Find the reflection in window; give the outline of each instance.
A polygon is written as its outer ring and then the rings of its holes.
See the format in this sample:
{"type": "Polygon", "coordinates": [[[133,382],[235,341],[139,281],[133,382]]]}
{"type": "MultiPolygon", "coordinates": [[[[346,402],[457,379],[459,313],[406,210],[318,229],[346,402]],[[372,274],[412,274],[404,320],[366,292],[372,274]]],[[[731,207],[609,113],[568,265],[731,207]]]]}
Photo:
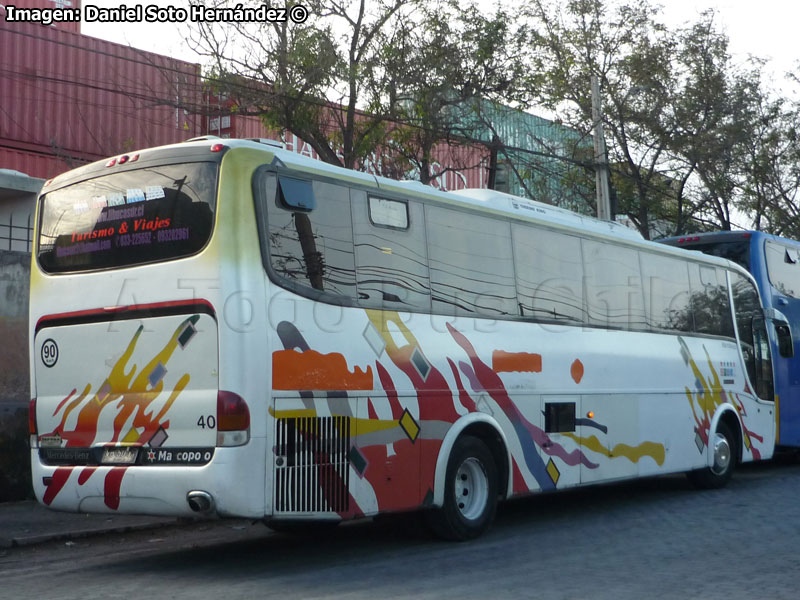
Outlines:
{"type": "Polygon", "coordinates": [[[485,315],[489,316],[518,315],[510,234],[510,224],[504,221],[437,207],[425,206],[425,213],[429,255],[432,302],[432,310],[441,314],[485,315]]]}
{"type": "Polygon", "coordinates": [[[671,330],[688,332],[694,330],[694,321],[690,303],[689,273],[686,262],[672,257],[647,253],[642,253],[642,270],[644,278],[644,292],[649,326],[654,329],[671,330]]]}
{"type": "Polygon", "coordinates": [[[38,258],[43,269],[49,272],[61,272],[123,267],[187,256],[201,250],[210,239],[214,218],[218,165],[214,163],[182,163],[147,167],[126,171],[110,173],[55,190],[43,196],[38,243],[38,258]]]}
{"type": "Polygon", "coordinates": [[[316,208],[309,212],[290,211],[275,200],[276,188],[274,174],[266,174],[265,181],[268,210],[269,240],[271,264],[276,273],[285,278],[317,289],[349,298],[355,298],[355,269],[349,194],[349,188],[317,181],[313,181],[313,192],[316,208]]]}
{"type": "Polygon", "coordinates": [[[800,262],[798,262],[798,251],[794,248],[790,248],[778,243],[767,241],[765,247],[765,254],[769,279],[772,285],[782,294],[795,298],[800,298],[800,262]]]}
{"type": "Polygon", "coordinates": [[[691,294],[691,306],[695,324],[695,332],[730,337],[734,337],[733,321],[732,320],[725,271],[715,267],[690,263],[689,267],[691,294]]]}
{"type": "Polygon", "coordinates": [[[424,223],[422,205],[418,203],[395,203],[402,205],[404,219],[392,218],[397,228],[403,219],[406,227],[401,229],[376,226],[374,209],[368,215],[368,207],[373,208],[372,197],[368,206],[366,192],[358,190],[351,190],[358,295],[360,304],[375,308],[390,308],[396,310],[417,310],[429,312],[431,305],[424,223]]]}
{"type": "Polygon", "coordinates": [[[730,272],[736,322],[742,353],[750,381],[753,385],[758,396],[765,400],[773,400],[772,370],[771,359],[766,329],[756,288],[749,280],[737,273],[730,272]]]}
{"type": "Polygon", "coordinates": [[[585,318],[583,302],[583,268],[579,238],[549,231],[515,224],[512,228],[518,292],[521,315],[544,321],[552,320],[574,323],[582,323],[585,318]]]}
{"type": "Polygon", "coordinates": [[[641,287],[641,276],[637,251],[626,247],[588,240],[583,240],[583,252],[585,264],[586,298],[590,324],[613,327],[636,329],[644,329],[646,325],[641,287]]]}

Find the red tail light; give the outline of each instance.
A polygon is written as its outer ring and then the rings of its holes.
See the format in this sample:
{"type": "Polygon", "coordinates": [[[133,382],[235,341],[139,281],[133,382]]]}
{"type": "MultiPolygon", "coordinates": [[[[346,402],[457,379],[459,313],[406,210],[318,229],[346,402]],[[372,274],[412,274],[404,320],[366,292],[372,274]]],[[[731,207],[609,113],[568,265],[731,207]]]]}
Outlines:
{"type": "Polygon", "coordinates": [[[38,431],[36,419],[36,398],[32,398],[29,403],[29,411],[28,416],[29,432],[30,448],[38,448],[38,431]]]}
{"type": "Polygon", "coordinates": [[[249,440],[250,416],[246,401],[235,393],[219,390],[217,400],[217,446],[238,446],[246,444],[249,440]]]}
{"type": "Polygon", "coordinates": [[[219,391],[217,401],[217,429],[220,431],[228,431],[245,430],[249,428],[250,422],[249,410],[245,402],[241,397],[234,393],[225,391],[219,391]]]}
{"type": "Polygon", "coordinates": [[[220,143],[215,143],[217,144],[212,145],[210,149],[214,153],[222,151],[225,147],[225,145],[220,143]]]}
{"type": "Polygon", "coordinates": [[[37,429],[36,416],[36,398],[32,398],[29,403],[29,417],[28,421],[29,425],[29,434],[32,436],[36,436],[38,433],[37,429]]]}

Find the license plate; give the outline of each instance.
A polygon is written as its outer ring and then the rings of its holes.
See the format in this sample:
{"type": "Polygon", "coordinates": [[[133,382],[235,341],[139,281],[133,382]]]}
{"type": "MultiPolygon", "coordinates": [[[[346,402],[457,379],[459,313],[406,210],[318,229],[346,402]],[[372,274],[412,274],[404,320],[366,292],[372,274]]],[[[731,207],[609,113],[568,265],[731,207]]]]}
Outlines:
{"type": "Polygon", "coordinates": [[[137,449],[129,447],[108,447],[104,449],[101,461],[104,464],[133,464],[136,462],[137,454],[137,449]]]}

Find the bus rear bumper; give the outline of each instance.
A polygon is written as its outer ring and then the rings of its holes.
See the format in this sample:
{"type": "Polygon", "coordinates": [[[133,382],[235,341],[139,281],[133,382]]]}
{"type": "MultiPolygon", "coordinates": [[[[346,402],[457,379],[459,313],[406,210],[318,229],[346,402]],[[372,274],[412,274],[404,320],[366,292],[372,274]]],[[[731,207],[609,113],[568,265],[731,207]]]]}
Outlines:
{"type": "MultiPolygon", "coordinates": [[[[225,517],[261,518],[265,516],[264,495],[264,474],[253,471],[252,466],[258,462],[242,458],[242,448],[217,448],[213,461],[203,466],[51,466],[41,463],[36,449],[31,452],[33,487],[38,501],[51,509],[70,512],[155,515],[160,516],[195,517],[201,514],[215,514],[225,517]],[[210,510],[197,510],[197,502],[190,502],[191,498],[197,499],[198,493],[209,498],[210,510]]],[[[251,439],[249,446],[263,447],[263,439],[251,439]]]]}

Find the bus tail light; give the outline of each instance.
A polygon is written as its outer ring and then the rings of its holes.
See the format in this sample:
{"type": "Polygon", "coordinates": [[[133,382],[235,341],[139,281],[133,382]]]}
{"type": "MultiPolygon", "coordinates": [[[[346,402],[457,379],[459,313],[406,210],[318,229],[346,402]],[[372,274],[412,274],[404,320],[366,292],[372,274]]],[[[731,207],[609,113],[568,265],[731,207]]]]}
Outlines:
{"type": "Polygon", "coordinates": [[[246,444],[249,440],[250,418],[249,410],[243,398],[236,394],[231,392],[220,390],[217,397],[217,446],[240,446],[246,444]]]}
{"type": "Polygon", "coordinates": [[[30,446],[32,448],[38,448],[38,432],[36,420],[36,398],[30,399],[29,405],[28,422],[29,426],[30,446]]]}

